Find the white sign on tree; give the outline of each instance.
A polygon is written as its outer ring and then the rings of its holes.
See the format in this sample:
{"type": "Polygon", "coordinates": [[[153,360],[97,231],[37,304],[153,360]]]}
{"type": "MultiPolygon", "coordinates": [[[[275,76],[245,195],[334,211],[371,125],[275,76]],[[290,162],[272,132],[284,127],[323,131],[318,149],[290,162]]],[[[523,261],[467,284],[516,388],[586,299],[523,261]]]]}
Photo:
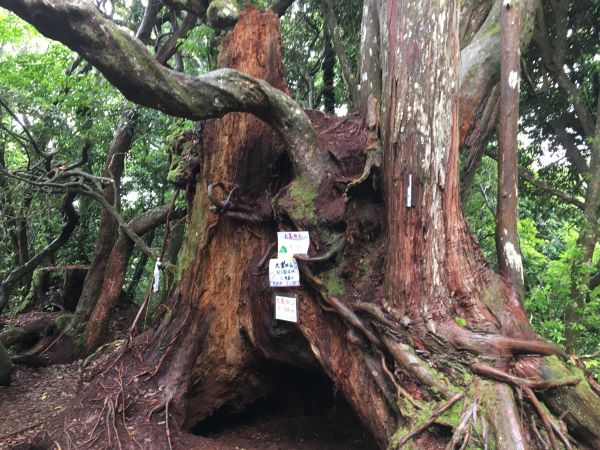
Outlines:
{"type": "Polygon", "coordinates": [[[308,231],[286,231],[277,233],[278,239],[278,258],[284,258],[291,259],[296,254],[306,255],[310,244],[309,233],[308,231]]]}
{"type": "Polygon", "coordinates": [[[292,294],[275,294],[275,319],[280,320],[287,321],[297,323],[297,296],[292,294]]]}
{"type": "Polygon", "coordinates": [[[271,287],[279,287],[300,286],[300,275],[298,265],[296,259],[271,259],[269,262],[269,281],[271,287]]]}

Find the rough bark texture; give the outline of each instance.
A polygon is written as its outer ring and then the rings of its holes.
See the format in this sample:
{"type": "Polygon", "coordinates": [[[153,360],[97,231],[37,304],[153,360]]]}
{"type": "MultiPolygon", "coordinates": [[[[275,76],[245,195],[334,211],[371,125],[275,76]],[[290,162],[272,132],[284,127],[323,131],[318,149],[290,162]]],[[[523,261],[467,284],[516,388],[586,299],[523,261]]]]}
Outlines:
{"type": "MultiPolygon", "coordinates": [[[[271,184],[268,168],[278,157],[273,148],[274,135],[267,126],[252,116],[233,113],[219,120],[208,122],[203,133],[199,178],[191,205],[187,238],[181,253],[177,288],[171,295],[171,302],[177,299],[179,313],[173,316],[173,323],[162,323],[166,330],[158,337],[158,348],[178,338],[172,361],[164,377],[168,396],[172,396],[187,424],[193,424],[225,405],[241,407],[263,393],[264,386],[259,377],[249,369],[256,361],[256,356],[247,351],[248,325],[240,322],[239,308],[248,308],[244,301],[259,301],[267,296],[263,285],[250,297],[244,277],[251,276],[247,269],[266,250],[268,242],[255,237],[267,234],[258,226],[247,225],[255,230],[255,235],[228,217],[221,217],[209,211],[208,184],[222,181],[228,192],[237,187],[233,202],[251,205],[252,198],[266,187],[274,194],[279,187],[271,184]],[[179,337],[172,334],[185,325],[186,333],[179,337]],[[176,323],[187,316],[186,325],[176,323]],[[180,387],[189,386],[188,392],[180,387]]],[[[278,88],[283,89],[278,28],[276,15],[254,11],[243,14],[235,33],[224,40],[219,64],[274,84],[278,88]]]]}
{"type": "Polygon", "coordinates": [[[496,223],[496,246],[500,273],[509,281],[519,302],[523,305],[524,297],[524,273],[517,228],[518,188],[518,134],[520,79],[520,57],[519,46],[520,24],[520,1],[505,2],[502,9],[501,53],[502,51],[500,93],[498,179],[498,189],[496,223]]]}

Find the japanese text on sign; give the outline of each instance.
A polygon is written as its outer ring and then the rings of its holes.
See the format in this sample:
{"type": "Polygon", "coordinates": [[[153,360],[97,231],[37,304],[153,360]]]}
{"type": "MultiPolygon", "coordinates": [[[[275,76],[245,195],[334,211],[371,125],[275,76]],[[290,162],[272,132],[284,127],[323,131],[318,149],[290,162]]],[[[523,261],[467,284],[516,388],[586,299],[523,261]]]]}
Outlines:
{"type": "Polygon", "coordinates": [[[283,232],[278,232],[278,258],[293,258],[293,254],[299,254],[306,255],[310,244],[309,233],[308,231],[287,231],[283,232]]]}
{"type": "Polygon", "coordinates": [[[292,322],[297,322],[297,297],[295,296],[276,294],[275,297],[275,318],[278,320],[282,320],[292,322]]]}
{"type": "Polygon", "coordinates": [[[269,262],[269,278],[270,286],[274,287],[300,286],[300,277],[298,265],[295,259],[271,259],[269,262]]]}

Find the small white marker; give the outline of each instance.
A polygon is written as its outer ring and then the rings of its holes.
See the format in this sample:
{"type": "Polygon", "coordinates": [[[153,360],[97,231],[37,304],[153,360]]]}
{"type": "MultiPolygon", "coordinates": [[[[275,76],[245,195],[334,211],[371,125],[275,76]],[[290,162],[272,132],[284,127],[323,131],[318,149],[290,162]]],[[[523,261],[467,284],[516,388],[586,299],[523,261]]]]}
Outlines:
{"type": "Polygon", "coordinates": [[[154,279],[153,288],[153,292],[157,292],[159,291],[160,279],[160,271],[159,267],[160,263],[160,260],[157,260],[154,267],[153,275],[154,279]]]}
{"type": "Polygon", "coordinates": [[[411,209],[412,205],[412,173],[409,173],[408,178],[407,192],[406,203],[406,207],[411,209]]]}

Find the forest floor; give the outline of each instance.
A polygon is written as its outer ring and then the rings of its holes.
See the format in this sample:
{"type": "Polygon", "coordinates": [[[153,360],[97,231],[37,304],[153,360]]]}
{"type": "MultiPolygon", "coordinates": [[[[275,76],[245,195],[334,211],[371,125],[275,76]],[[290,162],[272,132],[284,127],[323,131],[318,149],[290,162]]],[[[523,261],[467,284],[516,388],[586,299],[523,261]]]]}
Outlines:
{"type": "MultiPolygon", "coordinates": [[[[378,448],[376,444],[360,423],[342,397],[324,380],[304,374],[298,374],[295,381],[276,392],[271,397],[257,401],[243,412],[234,414],[219,412],[195,427],[192,434],[174,436],[174,448],[190,448],[240,450],[260,449],[269,450],[369,450],[378,448]]],[[[17,365],[12,376],[12,384],[8,387],[0,387],[0,449],[61,448],[52,445],[52,441],[42,437],[49,431],[55,437],[62,423],[60,416],[77,398],[78,391],[87,384],[80,369],[82,360],[66,364],[58,364],[45,367],[29,367],[17,365]],[[29,443],[38,441],[45,442],[40,448],[29,443]]],[[[132,311],[123,311],[117,317],[118,324],[112,324],[112,338],[123,338],[132,311]]],[[[83,448],[107,448],[107,443],[100,439],[83,448]]],[[[69,422],[65,420],[63,425],[67,435],[76,433],[70,430],[69,422]]]]}
{"type": "MultiPolygon", "coordinates": [[[[193,431],[206,438],[201,440],[191,436],[180,441],[183,446],[196,447],[201,444],[204,449],[218,449],[311,450],[315,449],[330,450],[360,450],[377,449],[376,445],[344,405],[315,411],[299,411],[296,407],[286,408],[278,401],[266,400],[259,402],[243,413],[209,419],[193,431]]],[[[0,387],[0,449],[25,448],[18,444],[31,440],[37,435],[45,431],[45,425],[60,415],[75,398],[80,382],[79,361],[70,364],[33,368],[18,366],[13,373],[13,380],[10,387],[0,387]]]]}

